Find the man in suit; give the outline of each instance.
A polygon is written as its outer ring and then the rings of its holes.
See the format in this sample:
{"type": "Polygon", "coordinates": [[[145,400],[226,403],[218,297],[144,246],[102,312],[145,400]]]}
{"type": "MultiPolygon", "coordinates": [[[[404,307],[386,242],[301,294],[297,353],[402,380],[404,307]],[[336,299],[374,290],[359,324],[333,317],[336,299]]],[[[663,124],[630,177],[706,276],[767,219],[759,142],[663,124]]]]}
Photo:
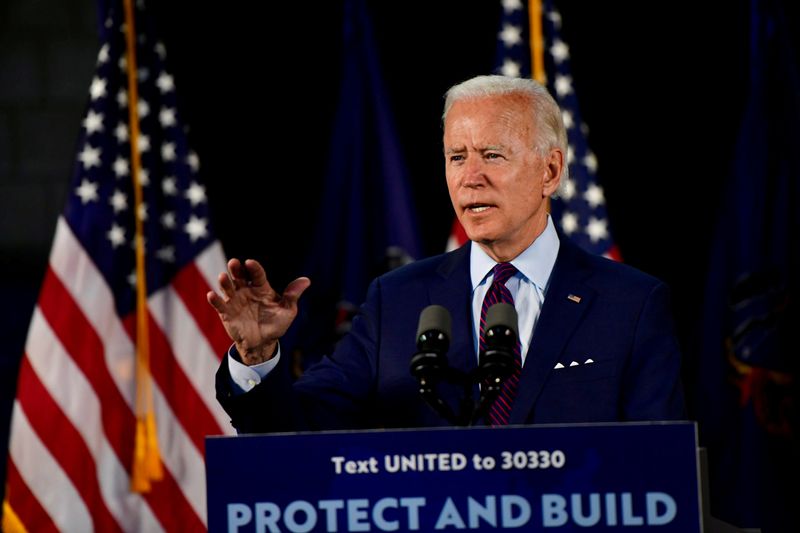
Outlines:
{"type": "MultiPolygon", "coordinates": [[[[504,389],[496,413],[486,419],[491,425],[537,423],[675,419],[683,417],[683,401],[679,382],[680,354],[673,331],[666,288],[661,282],[630,267],[589,255],[559,236],[547,211],[547,202],[565,178],[567,142],[559,108],[547,91],[534,81],[496,76],[479,76],[449,89],[444,110],[444,152],[447,183],[453,207],[471,242],[456,251],[408,265],[375,279],[348,335],[334,352],[292,384],[281,362],[279,340],[296,316],[298,299],[311,282],[306,278],[295,279],[281,295],[272,289],[261,266],[256,261],[229,261],[229,272],[219,275],[222,296],[212,292],[207,295],[234,342],[217,375],[217,396],[240,432],[312,429],[431,426],[446,423],[419,398],[417,382],[409,374],[409,359],[415,351],[415,333],[420,310],[433,303],[446,307],[453,318],[453,337],[448,354],[450,365],[465,372],[477,366],[485,299],[496,300],[500,290],[519,312],[518,374],[513,377],[513,390],[504,389]]],[[[452,404],[461,395],[461,388],[442,385],[441,395],[452,404]]]]}

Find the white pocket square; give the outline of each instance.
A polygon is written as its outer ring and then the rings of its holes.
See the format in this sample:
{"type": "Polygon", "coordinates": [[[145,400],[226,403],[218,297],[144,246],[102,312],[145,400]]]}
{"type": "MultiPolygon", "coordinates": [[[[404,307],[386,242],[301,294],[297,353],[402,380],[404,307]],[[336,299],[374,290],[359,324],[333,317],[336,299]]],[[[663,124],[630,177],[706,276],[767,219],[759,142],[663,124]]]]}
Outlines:
{"type": "MultiPolygon", "coordinates": [[[[581,366],[581,363],[578,362],[573,360],[569,363],[569,367],[581,366]]],[[[555,365],[554,369],[561,369],[566,368],[564,364],[560,362],[559,362],[555,365]]],[[[590,364],[594,363],[594,359],[588,358],[584,361],[583,365],[590,364]]]]}

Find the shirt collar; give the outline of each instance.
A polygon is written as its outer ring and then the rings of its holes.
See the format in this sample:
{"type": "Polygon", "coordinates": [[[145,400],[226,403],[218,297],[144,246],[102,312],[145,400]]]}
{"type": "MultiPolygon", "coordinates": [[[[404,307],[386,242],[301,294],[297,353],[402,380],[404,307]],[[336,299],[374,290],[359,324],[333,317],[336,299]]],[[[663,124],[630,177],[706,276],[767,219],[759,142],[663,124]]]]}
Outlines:
{"type": "MultiPolygon", "coordinates": [[[[534,241],[530,246],[510,262],[521,274],[543,292],[545,291],[557,257],[560,245],[559,239],[551,217],[548,214],[546,228],[534,241]]],[[[478,245],[472,244],[470,252],[470,272],[473,291],[485,280],[497,263],[478,245]]]]}

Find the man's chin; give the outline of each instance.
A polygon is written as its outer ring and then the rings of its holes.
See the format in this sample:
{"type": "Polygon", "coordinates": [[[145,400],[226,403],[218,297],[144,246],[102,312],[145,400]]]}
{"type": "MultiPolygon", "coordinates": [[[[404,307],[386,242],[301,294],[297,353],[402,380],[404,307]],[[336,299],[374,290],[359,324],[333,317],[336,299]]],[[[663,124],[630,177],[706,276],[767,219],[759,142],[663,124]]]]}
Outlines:
{"type": "Polygon", "coordinates": [[[481,220],[474,220],[474,217],[466,216],[461,217],[460,221],[469,239],[476,242],[490,241],[497,238],[497,228],[493,227],[492,221],[487,219],[481,220]]]}
{"type": "Polygon", "coordinates": [[[465,228],[465,231],[469,240],[481,244],[485,244],[487,245],[493,243],[496,239],[495,235],[487,231],[480,231],[472,230],[465,228]]]}

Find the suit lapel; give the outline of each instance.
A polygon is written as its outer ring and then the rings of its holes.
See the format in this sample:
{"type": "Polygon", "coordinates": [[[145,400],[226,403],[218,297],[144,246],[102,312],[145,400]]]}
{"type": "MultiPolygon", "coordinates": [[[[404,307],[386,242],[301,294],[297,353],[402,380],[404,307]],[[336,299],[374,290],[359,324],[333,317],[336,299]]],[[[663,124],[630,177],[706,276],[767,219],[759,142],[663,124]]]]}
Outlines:
{"type": "Polygon", "coordinates": [[[473,343],[471,308],[471,285],[469,267],[470,243],[445,256],[437,271],[439,278],[429,286],[430,303],[442,305],[449,310],[452,318],[452,336],[450,348],[448,352],[448,359],[451,366],[465,372],[469,371],[477,366],[473,343]]]}
{"type": "Polygon", "coordinates": [[[543,386],[574,330],[589,307],[595,295],[595,291],[583,283],[589,271],[584,267],[580,257],[581,251],[562,237],[558,257],[551,278],[545,299],[520,378],[520,384],[510,417],[510,424],[524,424],[529,420],[530,414],[543,386]]]}

